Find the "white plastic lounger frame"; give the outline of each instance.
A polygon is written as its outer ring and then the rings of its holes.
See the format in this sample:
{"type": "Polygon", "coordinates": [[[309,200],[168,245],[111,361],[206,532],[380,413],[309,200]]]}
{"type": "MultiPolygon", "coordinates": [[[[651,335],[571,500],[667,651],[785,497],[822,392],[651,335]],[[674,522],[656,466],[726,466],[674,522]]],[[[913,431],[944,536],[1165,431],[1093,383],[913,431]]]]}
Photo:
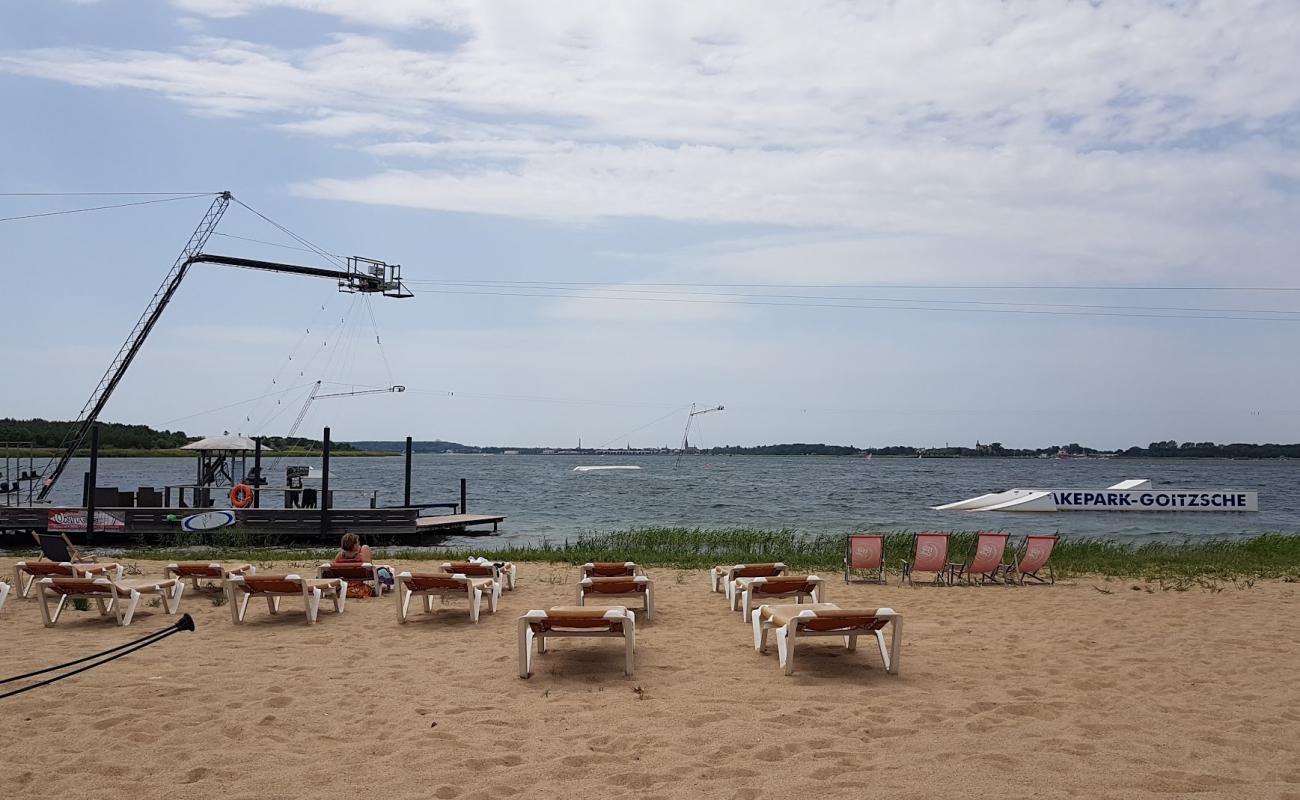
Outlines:
{"type": "Polygon", "coordinates": [[[602,608],[557,607],[547,610],[531,610],[520,618],[518,624],[518,641],[519,673],[521,678],[527,678],[532,674],[533,642],[537,642],[537,654],[547,653],[546,639],[553,637],[622,637],[625,641],[625,675],[632,676],[635,664],[635,613],[623,606],[602,608]]]}
{"type": "Polygon", "coordinates": [[[237,575],[256,574],[256,567],[251,564],[244,564],[232,567],[228,567],[216,562],[207,563],[199,562],[168,563],[164,568],[164,576],[182,579],[189,578],[195,591],[200,590],[200,580],[215,581],[218,588],[224,589],[224,582],[237,575]]]}
{"type": "Polygon", "coordinates": [[[101,616],[115,615],[117,626],[130,626],[142,595],[147,594],[160,596],[167,614],[177,614],[184,588],[184,582],[174,578],[134,581],[129,584],[117,583],[105,577],[86,578],[46,577],[36,583],[45,627],[55,627],[70,598],[94,599],[101,616]],[[52,611],[49,604],[52,597],[58,598],[52,611]]]}
{"type": "Polygon", "coordinates": [[[35,584],[39,579],[47,577],[65,577],[104,576],[116,581],[122,580],[124,573],[124,567],[117,563],[73,562],[56,562],[40,560],[31,562],[27,561],[17,562],[15,566],[15,582],[18,586],[18,597],[28,598],[35,584]]]}
{"type": "Polygon", "coordinates": [[[732,608],[738,608],[742,615],[742,621],[748,621],[758,599],[757,605],[775,605],[769,598],[793,598],[796,604],[803,602],[805,598],[814,603],[825,603],[825,580],[817,575],[799,576],[785,575],[771,578],[762,577],[747,579],[738,579],[733,590],[736,594],[737,604],[732,608]]]}
{"type": "Polygon", "coordinates": [[[11,585],[0,579],[0,609],[2,609],[11,590],[11,585]]]}
{"type": "Polygon", "coordinates": [[[632,577],[643,571],[633,562],[627,561],[625,562],[589,562],[580,566],[580,578],[595,577],[632,577]]]}
{"type": "Polygon", "coordinates": [[[779,663],[785,675],[794,673],[794,652],[797,638],[819,636],[837,636],[843,638],[848,651],[856,651],[858,635],[874,634],[887,674],[898,674],[902,631],[902,616],[890,608],[842,609],[834,604],[823,603],[800,608],[796,606],[761,606],[752,612],[752,620],[755,651],[766,653],[767,631],[775,629],[777,642],[779,663]],[[887,648],[882,628],[887,624],[891,626],[891,636],[887,648]]]}
{"type": "Polygon", "coordinates": [[[739,564],[727,566],[718,566],[713,569],[711,574],[712,590],[716,593],[724,593],[729,603],[733,602],[732,593],[733,585],[735,580],[742,577],[775,576],[785,574],[787,569],[785,564],[781,562],[762,564],[739,564]]]}
{"type": "Polygon", "coordinates": [[[337,578],[347,580],[350,584],[354,581],[359,581],[370,584],[374,597],[380,597],[384,588],[378,574],[380,569],[387,569],[390,574],[394,574],[392,566],[382,564],[374,564],[370,562],[350,563],[337,563],[332,562],[319,564],[317,571],[317,577],[322,579],[337,578]]]}
{"type": "Polygon", "coordinates": [[[461,574],[439,573],[413,573],[405,571],[396,576],[395,583],[398,621],[405,624],[409,616],[409,607],[412,597],[418,595],[422,597],[424,614],[433,613],[433,597],[451,598],[464,597],[469,601],[469,617],[475,624],[479,621],[482,597],[487,592],[490,613],[496,613],[500,592],[500,584],[489,578],[477,578],[461,574]]]}
{"type": "Polygon", "coordinates": [[[633,577],[586,577],[579,582],[577,592],[577,606],[585,606],[587,596],[614,597],[639,596],[643,598],[643,609],[647,621],[652,620],[654,612],[654,582],[646,576],[640,575],[633,577]]]}
{"type": "Polygon", "coordinates": [[[500,565],[490,562],[486,564],[472,561],[465,562],[444,562],[439,567],[445,572],[456,574],[464,574],[469,577],[490,577],[499,585],[498,596],[501,590],[513,590],[515,585],[517,569],[514,564],[507,562],[500,565]]]}
{"type": "Polygon", "coordinates": [[[251,598],[255,595],[265,597],[269,612],[273,615],[279,614],[280,598],[287,596],[302,596],[308,625],[316,623],[322,598],[329,598],[333,603],[335,613],[342,613],[345,607],[347,582],[341,579],[307,579],[295,574],[282,575],[237,575],[225,582],[233,623],[240,624],[244,621],[251,598]]]}

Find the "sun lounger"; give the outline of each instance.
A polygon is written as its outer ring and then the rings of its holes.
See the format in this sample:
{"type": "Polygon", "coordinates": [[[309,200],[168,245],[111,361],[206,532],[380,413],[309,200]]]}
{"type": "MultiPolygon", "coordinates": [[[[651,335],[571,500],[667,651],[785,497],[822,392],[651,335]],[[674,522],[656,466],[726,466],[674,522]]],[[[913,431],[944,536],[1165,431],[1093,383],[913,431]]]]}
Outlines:
{"type": "Polygon", "coordinates": [[[331,563],[321,563],[318,568],[318,578],[338,578],[343,579],[351,583],[355,581],[367,583],[371,585],[372,596],[379,597],[385,588],[378,574],[380,569],[387,569],[390,575],[394,574],[391,566],[369,562],[355,563],[331,563]]]}
{"type": "Polygon", "coordinates": [[[239,624],[244,621],[249,603],[254,596],[266,598],[269,612],[274,615],[279,613],[280,599],[287,596],[303,598],[308,625],[316,623],[322,598],[328,598],[333,602],[335,613],[342,613],[345,605],[347,581],[336,578],[330,579],[304,578],[296,574],[278,575],[246,574],[231,577],[226,584],[233,622],[239,624]]]}
{"type": "Polygon", "coordinates": [[[1011,565],[1006,569],[1007,581],[1023,585],[1026,578],[1031,579],[1039,583],[1054,584],[1054,570],[1049,562],[1059,537],[1054,535],[1027,535],[1011,565]],[[1046,568],[1048,577],[1043,578],[1040,574],[1046,568]]]}
{"type": "Polygon", "coordinates": [[[532,610],[520,618],[518,630],[519,672],[521,678],[527,678],[532,672],[532,643],[536,640],[538,654],[546,653],[546,639],[556,637],[622,637],[625,641],[625,674],[631,676],[634,670],[635,628],[635,614],[624,607],[582,607],[560,606],[545,610],[532,610]]]}
{"type": "Polygon", "coordinates": [[[224,591],[224,582],[237,575],[255,574],[256,568],[250,564],[243,564],[229,567],[215,562],[182,562],[169,564],[164,567],[164,574],[168,577],[183,579],[187,578],[191,579],[193,588],[197,591],[200,587],[200,580],[215,581],[224,591]]]}
{"type": "Polygon", "coordinates": [[[494,581],[500,583],[502,590],[513,591],[517,576],[517,566],[509,562],[483,564],[479,562],[469,561],[467,562],[450,562],[441,564],[441,570],[456,574],[463,574],[470,577],[492,577],[494,581]]]}
{"type": "Polygon", "coordinates": [[[795,643],[798,638],[818,636],[833,636],[842,637],[848,650],[855,651],[858,636],[866,634],[875,636],[886,671],[891,674],[898,674],[902,629],[902,616],[889,608],[842,608],[830,603],[800,605],[762,605],[751,613],[755,649],[760,653],[766,653],[767,632],[775,629],[780,665],[786,675],[793,674],[795,643]],[[882,628],[888,624],[892,626],[890,642],[887,648],[882,628]]]}
{"type": "Polygon", "coordinates": [[[11,585],[0,579],[0,609],[2,609],[11,590],[11,585]]]}
{"type": "Polygon", "coordinates": [[[643,610],[647,621],[653,620],[654,610],[654,581],[643,575],[631,577],[586,577],[578,583],[578,606],[585,606],[587,597],[591,595],[599,595],[603,597],[624,596],[639,596],[643,598],[643,610]]]}
{"type": "Polygon", "coordinates": [[[94,557],[80,553],[64,533],[59,535],[32,533],[33,537],[42,552],[42,559],[37,561],[20,561],[15,564],[15,582],[18,586],[19,596],[25,598],[29,596],[36,580],[45,577],[76,577],[84,575],[111,575],[116,581],[122,578],[124,570],[123,565],[113,562],[99,563],[94,557]]]}
{"type": "Polygon", "coordinates": [[[867,534],[855,533],[848,536],[846,544],[846,553],[844,561],[844,578],[846,583],[855,582],[874,582],[882,585],[886,583],[883,550],[884,537],[880,534],[867,534]],[[856,573],[874,573],[874,575],[862,580],[854,580],[856,573]]]}
{"type": "Polygon", "coordinates": [[[905,581],[910,585],[914,585],[912,574],[917,571],[935,573],[934,584],[939,585],[945,584],[945,572],[948,567],[947,557],[949,546],[949,533],[918,533],[913,536],[913,559],[902,561],[902,577],[900,585],[905,581]]]}
{"type": "Polygon", "coordinates": [[[581,578],[594,577],[634,577],[638,572],[638,566],[633,562],[589,562],[580,566],[581,578]]]}
{"type": "Polygon", "coordinates": [[[806,599],[812,603],[820,603],[825,601],[824,580],[817,575],[795,576],[786,575],[777,577],[761,577],[748,579],[743,586],[738,584],[734,591],[738,594],[738,607],[742,614],[742,619],[748,622],[752,609],[758,605],[769,604],[776,598],[795,598],[794,603],[801,603],[806,599]]]}
{"type": "Polygon", "coordinates": [[[784,574],[787,568],[785,564],[779,562],[753,564],[741,564],[714,567],[711,573],[712,591],[724,593],[728,601],[732,602],[732,591],[734,582],[740,578],[765,577],[772,577],[784,574]]]}
{"type": "Polygon", "coordinates": [[[490,577],[473,577],[462,574],[453,574],[444,572],[430,573],[419,573],[403,572],[396,577],[397,610],[399,622],[404,623],[408,620],[411,597],[419,595],[423,598],[424,613],[431,613],[433,609],[432,601],[434,597],[451,598],[464,598],[468,600],[470,620],[477,623],[479,619],[482,597],[486,592],[489,602],[489,612],[496,613],[501,586],[490,577]]]}
{"type": "Polygon", "coordinates": [[[997,575],[1004,565],[1002,563],[1009,534],[1002,533],[982,532],[977,534],[974,557],[969,561],[955,564],[954,583],[982,584],[986,582],[1001,583],[997,575]]]}
{"type": "Polygon", "coordinates": [[[45,577],[36,583],[45,627],[54,627],[70,599],[82,598],[95,601],[101,616],[115,615],[117,626],[130,626],[142,595],[154,595],[160,597],[166,614],[177,614],[184,587],[183,581],[174,578],[116,581],[102,577],[45,577]],[[53,608],[49,606],[52,598],[58,598],[53,608]]]}

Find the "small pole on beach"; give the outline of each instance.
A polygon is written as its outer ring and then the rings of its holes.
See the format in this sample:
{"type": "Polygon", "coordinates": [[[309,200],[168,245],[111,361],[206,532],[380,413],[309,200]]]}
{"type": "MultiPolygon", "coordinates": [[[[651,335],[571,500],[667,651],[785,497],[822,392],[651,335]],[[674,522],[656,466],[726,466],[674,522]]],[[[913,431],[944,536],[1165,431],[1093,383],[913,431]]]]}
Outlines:
{"type": "Polygon", "coordinates": [[[99,437],[99,424],[94,424],[90,432],[90,458],[87,482],[88,486],[87,493],[86,540],[87,544],[92,541],[94,530],[95,506],[95,495],[97,483],[97,468],[99,437]]]}
{"type": "Polygon", "coordinates": [[[410,508],[411,504],[411,485],[412,463],[413,445],[411,436],[407,436],[405,442],[405,471],[404,494],[404,507],[410,508]]]}
{"type": "Polygon", "coordinates": [[[255,479],[253,482],[253,495],[252,508],[260,508],[260,487],[264,482],[262,478],[261,468],[262,460],[262,437],[254,437],[255,448],[254,451],[254,469],[255,479]]]}
{"type": "Polygon", "coordinates": [[[467,482],[465,478],[460,478],[460,514],[467,514],[467,482]]]}
{"type": "Polygon", "coordinates": [[[320,530],[322,535],[328,534],[328,512],[330,504],[329,481],[330,471],[329,467],[330,455],[330,429],[327,425],[323,430],[321,495],[320,500],[320,530]]]}

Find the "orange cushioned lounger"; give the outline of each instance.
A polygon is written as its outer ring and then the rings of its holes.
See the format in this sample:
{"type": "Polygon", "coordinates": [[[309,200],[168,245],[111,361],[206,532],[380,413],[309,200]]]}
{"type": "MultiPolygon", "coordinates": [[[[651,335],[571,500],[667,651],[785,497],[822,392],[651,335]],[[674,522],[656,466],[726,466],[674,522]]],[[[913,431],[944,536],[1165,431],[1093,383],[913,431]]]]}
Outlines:
{"type": "Polygon", "coordinates": [[[636,575],[639,568],[634,562],[589,562],[580,566],[581,578],[594,577],[631,577],[636,575]]]}
{"type": "Polygon", "coordinates": [[[817,636],[833,636],[842,637],[848,650],[855,651],[858,636],[866,634],[875,636],[887,673],[898,674],[902,629],[902,616],[889,608],[842,608],[830,602],[798,605],[763,605],[751,612],[755,649],[760,653],[765,653],[768,630],[776,630],[779,662],[786,676],[793,673],[795,643],[798,638],[817,636]],[[887,624],[892,626],[890,643],[887,648],[882,630],[887,624]]]}
{"type": "Polygon", "coordinates": [[[255,596],[265,597],[269,612],[274,615],[279,613],[280,598],[288,596],[302,596],[308,625],[316,623],[322,598],[328,598],[333,602],[335,613],[342,613],[345,606],[347,582],[341,579],[326,579],[304,578],[296,574],[278,575],[249,574],[233,576],[226,583],[233,623],[239,624],[244,621],[250,600],[255,596]]]}
{"type": "Polygon", "coordinates": [[[77,577],[85,575],[107,575],[118,581],[123,577],[124,568],[121,564],[109,562],[99,563],[93,556],[85,555],[78,551],[66,534],[43,534],[33,533],[33,538],[42,551],[42,559],[35,561],[20,561],[15,564],[15,579],[20,597],[28,598],[36,580],[46,577],[77,577]]]}
{"type": "Polygon", "coordinates": [[[544,610],[531,610],[519,619],[518,632],[519,671],[520,678],[528,678],[532,672],[532,643],[536,641],[538,654],[547,653],[546,639],[556,637],[622,637],[625,641],[625,674],[631,676],[634,670],[635,613],[622,606],[599,607],[559,606],[544,610]]]}
{"type": "Polygon", "coordinates": [[[781,575],[786,572],[786,564],[779,562],[754,564],[739,564],[727,566],[720,565],[713,568],[710,575],[712,591],[716,593],[724,593],[730,603],[734,582],[741,578],[764,577],[772,577],[781,575]]]}
{"type": "Polygon", "coordinates": [[[760,577],[746,580],[742,585],[739,580],[734,590],[736,594],[736,606],[741,612],[743,621],[748,622],[753,608],[759,605],[772,603],[775,598],[794,598],[795,603],[809,602],[818,603],[826,601],[824,579],[816,575],[795,576],[785,575],[776,577],[760,577]]]}
{"type": "Polygon", "coordinates": [[[615,596],[639,596],[643,598],[643,610],[647,620],[653,619],[654,607],[654,581],[643,575],[630,577],[585,577],[578,583],[578,606],[585,606],[588,595],[615,596]]]}
{"type": "Polygon", "coordinates": [[[501,584],[501,589],[514,591],[517,575],[517,566],[510,562],[484,564],[476,562],[448,562],[441,564],[442,571],[458,574],[463,574],[470,577],[492,577],[497,583],[501,584]]]}
{"type": "Polygon", "coordinates": [[[45,627],[52,627],[57,624],[69,598],[82,598],[95,601],[101,616],[115,615],[117,626],[128,626],[132,621],[142,595],[149,594],[161,597],[166,614],[177,614],[184,587],[183,581],[175,578],[134,580],[127,582],[114,581],[106,577],[56,577],[42,577],[37,586],[45,627]],[[50,600],[57,597],[57,601],[51,611],[50,600]]]}
{"type": "Polygon", "coordinates": [[[390,576],[393,572],[392,566],[381,564],[375,564],[370,562],[352,563],[339,563],[332,562],[319,564],[317,577],[325,579],[332,578],[339,578],[351,583],[356,581],[370,584],[373,597],[380,597],[384,588],[377,572],[381,569],[388,569],[390,576]]]}
{"type": "Polygon", "coordinates": [[[433,597],[467,599],[469,603],[469,617],[474,622],[478,622],[482,598],[485,593],[489,600],[489,612],[496,613],[499,596],[499,585],[491,577],[471,577],[466,575],[442,572],[424,573],[404,572],[396,576],[395,586],[397,598],[397,610],[399,622],[405,623],[408,619],[410,602],[413,596],[422,596],[425,614],[433,612],[433,597]]]}
{"type": "Polygon", "coordinates": [[[195,591],[199,589],[201,580],[214,581],[224,589],[224,582],[237,575],[255,574],[256,568],[250,564],[227,566],[214,562],[181,562],[168,564],[164,568],[164,574],[168,577],[174,577],[180,579],[190,578],[195,591]]]}

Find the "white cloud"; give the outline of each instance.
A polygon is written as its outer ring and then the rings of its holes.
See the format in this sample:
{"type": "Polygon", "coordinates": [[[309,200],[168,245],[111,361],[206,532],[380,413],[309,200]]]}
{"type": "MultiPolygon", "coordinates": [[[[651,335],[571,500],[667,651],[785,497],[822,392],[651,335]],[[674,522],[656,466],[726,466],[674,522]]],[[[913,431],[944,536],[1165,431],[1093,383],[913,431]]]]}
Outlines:
{"type": "Polygon", "coordinates": [[[650,217],[690,223],[755,223],[831,232],[819,244],[732,254],[729,269],[760,269],[775,254],[829,280],[861,272],[863,262],[897,264],[901,273],[952,277],[976,264],[1006,275],[1098,268],[1106,280],[1212,270],[1244,261],[1261,276],[1285,269],[1300,239],[1290,222],[1300,209],[1296,194],[1269,183],[1272,175],[1295,177],[1300,114],[1300,51],[1292,46],[1300,13],[1292,3],[984,3],[977,0],[871,4],[755,4],[738,14],[733,3],[473,3],[388,0],[173,0],[178,9],[213,20],[279,7],[326,15],[341,26],[370,25],[367,33],[344,32],[305,50],[201,36],[177,52],[45,49],[0,53],[0,70],[88,86],[155,91],[202,114],[255,118],[284,132],[350,141],[381,166],[370,174],[323,176],[295,187],[302,195],[358,202],[579,222],[606,217],[650,217]],[[431,29],[454,33],[456,43],[417,44],[431,29]],[[387,38],[389,29],[403,31],[402,46],[387,38]]]}

